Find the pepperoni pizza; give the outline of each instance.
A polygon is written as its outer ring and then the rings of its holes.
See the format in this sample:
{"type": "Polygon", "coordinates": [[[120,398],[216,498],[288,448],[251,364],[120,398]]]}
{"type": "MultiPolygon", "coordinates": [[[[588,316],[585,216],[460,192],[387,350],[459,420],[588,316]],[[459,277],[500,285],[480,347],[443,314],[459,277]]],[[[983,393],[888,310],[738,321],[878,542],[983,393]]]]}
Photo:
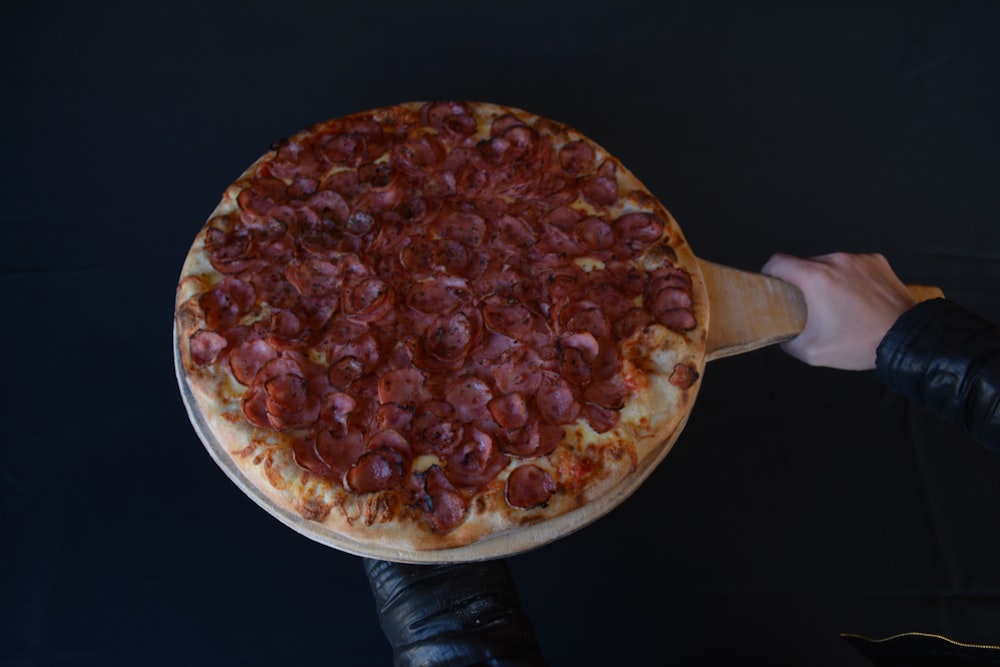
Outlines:
{"type": "Polygon", "coordinates": [[[570,513],[607,495],[642,468],[680,430],[698,387],[709,310],[697,261],[672,216],[618,160],[585,136],[564,125],[520,110],[476,101],[399,104],[324,122],[277,143],[232,184],[193,242],[177,288],[175,324],[179,371],[207,428],[248,481],[279,505],[356,542],[406,551],[448,549],[570,513]]]}

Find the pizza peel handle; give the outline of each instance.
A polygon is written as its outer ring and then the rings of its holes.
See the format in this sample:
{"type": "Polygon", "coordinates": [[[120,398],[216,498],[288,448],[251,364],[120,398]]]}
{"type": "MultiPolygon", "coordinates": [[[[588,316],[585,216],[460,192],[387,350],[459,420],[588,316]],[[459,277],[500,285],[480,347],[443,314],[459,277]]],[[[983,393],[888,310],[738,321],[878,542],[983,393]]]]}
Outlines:
{"type": "MultiPolygon", "coordinates": [[[[806,303],[800,290],[788,282],[761,274],[743,271],[699,259],[708,294],[711,310],[711,317],[706,348],[706,360],[713,360],[746,352],[793,338],[804,329],[807,318],[806,303]]],[[[908,289],[918,301],[942,297],[943,291],[934,286],[908,285],[908,289]]]]}

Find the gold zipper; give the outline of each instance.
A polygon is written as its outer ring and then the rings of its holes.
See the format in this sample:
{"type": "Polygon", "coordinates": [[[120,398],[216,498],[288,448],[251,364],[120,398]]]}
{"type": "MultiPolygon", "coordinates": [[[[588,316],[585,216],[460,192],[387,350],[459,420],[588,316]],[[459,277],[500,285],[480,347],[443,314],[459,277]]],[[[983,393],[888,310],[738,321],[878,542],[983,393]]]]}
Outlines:
{"type": "Polygon", "coordinates": [[[938,639],[959,647],[977,649],[996,650],[1000,651],[1000,646],[984,644],[972,644],[957,641],[942,635],[918,632],[905,632],[878,639],[874,639],[860,634],[850,633],[840,633],[841,638],[855,638],[864,640],[873,643],[884,643],[895,639],[912,636],[938,639]]]}

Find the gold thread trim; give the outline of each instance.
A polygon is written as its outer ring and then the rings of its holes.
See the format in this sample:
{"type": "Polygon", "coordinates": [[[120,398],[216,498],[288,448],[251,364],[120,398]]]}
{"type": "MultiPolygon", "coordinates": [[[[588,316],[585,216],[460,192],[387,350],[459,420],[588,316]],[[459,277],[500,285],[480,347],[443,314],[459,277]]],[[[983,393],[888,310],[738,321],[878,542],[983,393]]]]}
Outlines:
{"type": "Polygon", "coordinates": [[[930,638],[941,640],[953,645],[965,648],[996,650],[1000,651],[1000,646],[984,644],[975,644],[960,642],[939,634],[918,632],[905,632],[877,639],[854,633],[840,633],[841,638],[855,638],[864,640],[873,643],[884,643],[895,639],[912,636],[930,638]]]}

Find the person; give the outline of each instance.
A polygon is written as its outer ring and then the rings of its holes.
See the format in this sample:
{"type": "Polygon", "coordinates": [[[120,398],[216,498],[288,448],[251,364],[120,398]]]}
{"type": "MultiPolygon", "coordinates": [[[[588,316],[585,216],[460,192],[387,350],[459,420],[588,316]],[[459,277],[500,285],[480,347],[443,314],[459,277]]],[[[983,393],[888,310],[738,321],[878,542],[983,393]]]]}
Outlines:
{"type": "MultiPolygon", "coordinates": [[[[810,258],[775,253],[760,272],[791,282],[802,291],[807,307],[807,322],[801,334],[781,345],[788,354],[810,365],[850,370],[875,370],[881,382],[969,433],[993,451],[1000,453],[1000,328],[948,299],[935,299],[917,303],[883,255],[836,253],[810,258]]],[[[395,667],[426,665],[482,665],[488,667],[535,667],[546,665],[530,620],[521,607],[513,579],[504,560],[460,564],[418,565],[363,559],[383,631],[392,647],[395,667]]]]}
{"type": "Polygon", "coordinates": [[[951,300],[940,298],[917,303],[882,255],[837,253],[806,259],[783,254],[772,255],[761,271],[792,283],[802,291],[808,308],[805,329],[795,338],[782,344],[785,351],[808,364],[850,370],[874,369],[881,382],[975,437],[986,447],[1000,454],[1000,328],[951,300]]]}

